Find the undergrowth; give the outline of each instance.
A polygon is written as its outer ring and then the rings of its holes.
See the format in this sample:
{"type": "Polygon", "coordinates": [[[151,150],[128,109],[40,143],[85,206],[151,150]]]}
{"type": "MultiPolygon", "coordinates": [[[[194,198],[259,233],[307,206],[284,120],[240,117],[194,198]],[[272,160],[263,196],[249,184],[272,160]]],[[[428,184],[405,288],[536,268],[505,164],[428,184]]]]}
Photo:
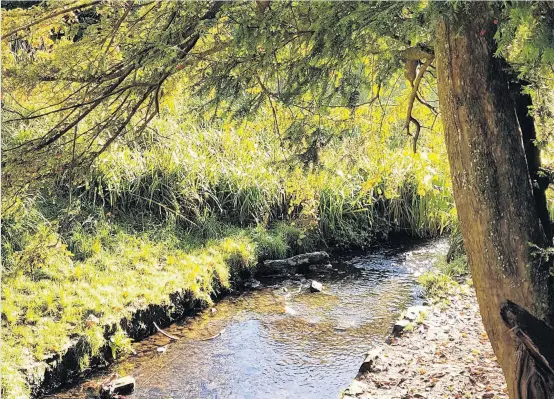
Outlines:
{"type": "MultiPolygon", "coordinates": [[[[140,306],[163,303],[176,290],[188,291],[196,298],[207,301],[218,290],[230,287],[235,279],[264,259],[279,258],[321,248],[365,248],[393,233],[402,233],[419,237],[439,235],[450,230],[455,215],[443,145],[431,137],[423,139],[417,155],[376,135],[332,139],[319,151],[317,162],[299,162],[292,150],[281,146],[274,133],[264,128],[227,127],[201,129],[170,117],[156,121],[151,131],[164,134],[116,143],[95,162],[86,175],[57,174],[55,179],[23,192],[15,192],[5,187],[2,204],[2,397],[25,398],[28,390],[24,369],[60,351],[76,336],[86,336],[91,349],[81,357],[81,367],[85,368],[90,360],[106,343],[103,326],[115,323],[140,306]],[[98,317],[99,323],[86,323],[90,315],[98,317]]],[[[110,341],[114,357],[125,350],[129,342],[121,330],[110,341]]]]}

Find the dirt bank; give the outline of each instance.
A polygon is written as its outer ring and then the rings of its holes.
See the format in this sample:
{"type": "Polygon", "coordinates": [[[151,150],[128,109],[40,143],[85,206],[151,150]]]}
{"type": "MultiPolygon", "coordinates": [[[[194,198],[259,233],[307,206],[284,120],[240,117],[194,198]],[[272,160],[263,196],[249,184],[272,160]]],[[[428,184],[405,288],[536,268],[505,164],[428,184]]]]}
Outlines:
{"type": "Polygon", "coordinates": [[[375,349],[363,365],[355,380],[344,392],[344,399],[361,398],[378,398],[397,399],[472,398],[507,399],[505,379],[495,357],[483,326],[473,288],[464,285],[457,288],[450,298],[450,304],[431,305],[423,314],[410,323],[400,337],[392,337],[380,347],[375,349]]]}

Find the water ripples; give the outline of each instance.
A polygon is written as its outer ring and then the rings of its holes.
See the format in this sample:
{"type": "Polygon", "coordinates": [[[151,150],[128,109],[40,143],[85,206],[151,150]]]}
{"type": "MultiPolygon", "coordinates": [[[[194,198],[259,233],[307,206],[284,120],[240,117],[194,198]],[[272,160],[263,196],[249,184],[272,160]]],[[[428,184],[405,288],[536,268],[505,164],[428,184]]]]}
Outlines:
{"type": "MultiPolygon", "coordinates": [[[[349,384],[356,374],[364,353],[376,343],[381,343],[395,317],[406,307],[417,301],[419,292],[413,275],[429,267],[437,254],[446,252],[446,242],[436,241],[409,247],[388,249],[368,255],[348,258],[335,265],[332,273],[314,277],[324,284],[324,293],[310,293],[303,278],[271,283],[276,285],[236,297],[227,297],[217,304],[215,313],[205,312],[179,325],[175,325],[168,329],[168,333],[182,337],[179,341],[171,342],[165,337],[156,335],[137,345],[138,355],[116,366],[137,377],[137,392],[129,398],[318,398],[338,398],[341,390],[349,384]],[[162,345],[168,345],[166,352],[161,355],[155,349],[162,345]],[[203,340],[216,334],[225,328],[225,332],[213,340],[203,340]],[[299,293],[300,284],[304,284],[306,288],[299,293]]],[[[64,393],[58,397],[83,397],[85,384],[64,393]]]]}

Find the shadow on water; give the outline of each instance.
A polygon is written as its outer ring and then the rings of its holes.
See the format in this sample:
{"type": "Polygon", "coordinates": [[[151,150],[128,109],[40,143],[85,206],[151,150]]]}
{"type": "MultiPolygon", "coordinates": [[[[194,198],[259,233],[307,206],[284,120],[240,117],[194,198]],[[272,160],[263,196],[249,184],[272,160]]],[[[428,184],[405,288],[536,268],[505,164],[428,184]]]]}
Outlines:
{"type": "Polygon", "coordinates": [[[72,388],[57,394],[57,398],[83,398],[95,391],[98,384],[106,375],[117,371],[120,375],[131,374],[136,377],[137,389],[131,398],[337,398],[356,374],[364,353],[376,344],[381,344],[391,325],[403,308],[420,301],[420,290],[415,282],[417,273],[429,268],[437,255],[446,253],[446,241],[440,240],[385,248],[370,254],[343,257],[336,262],[332,271],[314,276],[299,276],[286,280],[266,279],[259,290],[225,298],[218,303],[215,312],[208,310],[165,330],[181,339],[173,341],[159,333],[135,345],[136,354],[72,388]],[[309,278],[314,278],[324,284],[324,293],[310,293],[309,278]],[[158,352],[158,347],[166,347],[165,353],[158,352]]]}

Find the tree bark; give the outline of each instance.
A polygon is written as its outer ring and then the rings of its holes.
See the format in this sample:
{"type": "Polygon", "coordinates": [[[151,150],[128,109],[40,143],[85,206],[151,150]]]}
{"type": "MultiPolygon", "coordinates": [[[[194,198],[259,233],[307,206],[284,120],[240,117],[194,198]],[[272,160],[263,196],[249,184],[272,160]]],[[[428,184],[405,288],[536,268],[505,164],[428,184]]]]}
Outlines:
{"type": "Polygon", "coordinates": [[[521,377],[529,358],[521,354],[521,342],[503,322],[500,313],[502,304],[509,300],[526,309],[539,319],[552,325],[554,303],[548,265],[534,255],[530,242],[542,248],[547,242],[536,207],[522,136],[503,61],[494,55],[495,50],[494,35],[495,29],[493,4],[484,2],[473,2],[470,7],[460,7],[438,24],[436,48],[439,96],[457,211],[483,321],[498,360],[505,374],[511,398],[523,398],[527,388],[523,386],[529,380],[521,377]]]}

